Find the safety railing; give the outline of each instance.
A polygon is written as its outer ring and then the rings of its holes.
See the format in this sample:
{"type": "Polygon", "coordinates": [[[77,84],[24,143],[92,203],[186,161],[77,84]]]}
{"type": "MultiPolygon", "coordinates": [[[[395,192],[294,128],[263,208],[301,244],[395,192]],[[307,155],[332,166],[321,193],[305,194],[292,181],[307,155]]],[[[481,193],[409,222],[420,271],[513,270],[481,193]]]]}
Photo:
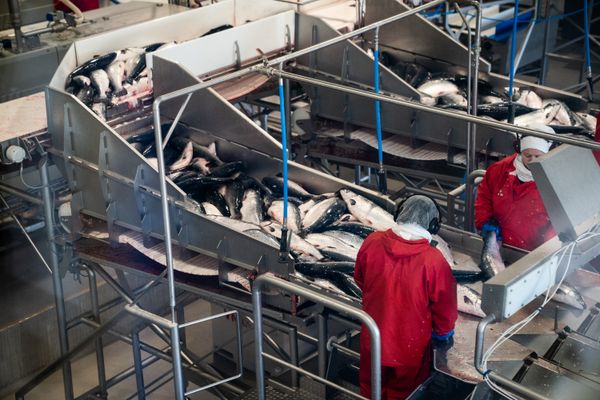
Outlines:
{"type": "Polygon", "coordinates": [[[381,399],[381,344],[379,328],[373,319],[365,312],[357,308],[337,300],[328,297],[299,285],[287,281],[272,275],[265,274],[258,277],[254,282],[252,293],[255,339],[256,377],[258,398],[262,400],[266,399],[264,358],[291,370],[307,376],[318,382],[336,389],[351,396],[361,399],[366,399],[365,397],[300,367],[282,360],[263,351],[262,293],[263,286],[269,286],[274,287],[322,305],[326,308],[333,310],[360,321],[369,330],[371,343],[371,365],[372,399],[377,400],[381,399]]]}
{"type": "Polygon", "coordinates": [[[447,224],[454,227],[458,227],[459,223],[457,220],[456,211],[457,200],[460,195],[465,194],[464,209],[464,229],[468,231],[474,231],[474,193],[475,189],[479,183],[477,178],[482,178],[485,174],[485,170],[478,169],[473,171],[467,178],[466,183],[459,186],[451,191],[447,195],[447,224]]]}

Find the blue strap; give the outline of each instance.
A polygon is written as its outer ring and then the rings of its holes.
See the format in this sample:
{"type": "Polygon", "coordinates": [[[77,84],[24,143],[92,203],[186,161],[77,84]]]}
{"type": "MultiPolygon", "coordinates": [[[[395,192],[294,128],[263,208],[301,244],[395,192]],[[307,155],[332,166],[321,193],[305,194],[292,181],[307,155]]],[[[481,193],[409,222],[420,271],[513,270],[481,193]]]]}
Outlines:
{"type": "Polygon", "coordinates": [[[439,335],[434,332],[432,332],[432,338],[436,340],[444,341],[447,340],[454,335],[454,330],[451,330],[451,331],[444,335],[439,335]]]}
{"type": "MultiPolygon", "coordinates": [[[[380,167],[383,163],[382,133],[381,120],[381,116],[380,101],[376,100],[375,104],[376,120],[376,129],[378,145],[378,160],[380,167]]],[[[374,51],[374,89],[376,94],[380,93],[379,92],[379,54],[379,50],[376,48],[374,51]]]]}
{"type": "Polygon", "coordinates": [[[518,12],[519,6],[519,1],[515,0],[513,21],[512,37],[510,57],[510,64],[509,87],[509,98],[511,102],[513,97],[514,84],[515,66],[514,64],[515,62],[517,39],[518,12]]]}
{"type": "Polygon", "coordinates": [[[287,140],[286,115],[285,114],[285,103],[283,79],[279,78],[279,93],[281,121],[282,151],[283,155],[282,157],[283,163],[282,167],[283,171],[283,207],[284,205],[283,214],[283,218],[284,226],[287,226],[288,210],[288,163],[287,140]]]}

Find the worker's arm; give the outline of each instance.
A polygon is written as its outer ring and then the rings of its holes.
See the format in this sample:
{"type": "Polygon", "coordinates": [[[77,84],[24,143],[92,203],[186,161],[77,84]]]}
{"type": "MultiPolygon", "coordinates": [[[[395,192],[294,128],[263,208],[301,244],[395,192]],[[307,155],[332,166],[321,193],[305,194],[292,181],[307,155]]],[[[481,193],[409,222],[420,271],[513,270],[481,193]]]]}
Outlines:
{"type": "Polygon", "coordinates": [[[488,171],[479,185],[477,192],[477,197],[475,203],[475,225],[478,230],[481,230],[484,224],[493,218],[493,204],[492,199],[493,195],[490,183],[491,178],[488,171]]]}
{"type": "Polygon", "coordinates": [[[457,295],[456,282],[452,274],[451,268],[439,252],[435,252],[436,259],[428,269],[428,278],[427,276],[430,308],[432,316],[433,332],[434,338],[445,339],[452,336],[458,314],[457,309],[457,295]]]}
{"type": "Polygon", "coordinates": [[[79,8],[73,3],[69,0],[58,0],[61,2],[67,7],[75,14],[77,18],[83,19],[84,18],[83,14],[79,8]]]}

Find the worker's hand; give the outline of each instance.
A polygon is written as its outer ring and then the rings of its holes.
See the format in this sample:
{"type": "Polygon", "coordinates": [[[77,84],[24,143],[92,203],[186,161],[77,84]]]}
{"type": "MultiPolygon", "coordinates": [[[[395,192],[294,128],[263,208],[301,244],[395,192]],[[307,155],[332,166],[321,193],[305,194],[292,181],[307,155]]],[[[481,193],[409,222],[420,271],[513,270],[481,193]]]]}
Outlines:
{"type": "Polygon", "coordinates": [[[434,333],[432,333],[432,344],[433,348],[439,351],[446,351],[453,347],[454,341],[453,339],[454,331],[452,331],[446,335],[441,336],[434,333]]]}
{"type": "Polygon", "coordinates": [[[495,219],[492,219],[488,221],[482,226],[481,232],[483,236],[484,235],[489,232],[495,232],[497,240],[501,240],[501,229],[498,223],[495,219]]]}

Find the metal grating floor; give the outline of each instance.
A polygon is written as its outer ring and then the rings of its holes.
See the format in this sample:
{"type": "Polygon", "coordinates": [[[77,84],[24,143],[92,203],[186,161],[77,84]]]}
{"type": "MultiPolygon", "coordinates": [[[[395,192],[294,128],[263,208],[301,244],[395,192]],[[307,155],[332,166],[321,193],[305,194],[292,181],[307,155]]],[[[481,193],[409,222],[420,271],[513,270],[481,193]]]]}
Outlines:
{"type": "MultiPolygon", "coordinates": [[[[293,392],[288,392],[288,393],[280,391],[271,386],[266,385],[266,400],[321,400],[325,397],[316,394],[308,390],[300,388],[293,392]]],[[[258,400],[257,388],[253,388],[240,396],[239,400],[258,400]]],[[[340,392],[326,397],[332,400],[355,400],[356,398],[346,394],[340,392]]]]}

